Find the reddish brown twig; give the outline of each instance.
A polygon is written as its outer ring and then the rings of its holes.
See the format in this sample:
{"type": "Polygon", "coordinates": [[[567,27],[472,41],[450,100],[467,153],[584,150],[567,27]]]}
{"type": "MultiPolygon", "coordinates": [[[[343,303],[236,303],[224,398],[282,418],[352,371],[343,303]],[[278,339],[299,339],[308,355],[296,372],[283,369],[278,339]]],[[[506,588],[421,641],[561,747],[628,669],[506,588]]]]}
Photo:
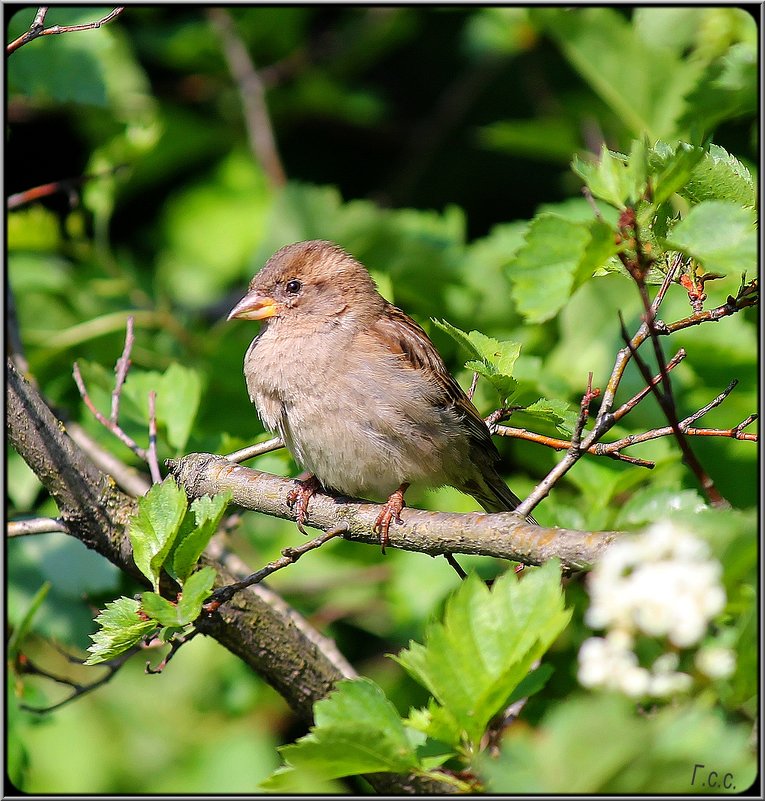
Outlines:
{"type": "Polygon", "coordinates": [[[735,297],[729,296],[724,304],[712,309],[695,313],[687,317],[669,324],[656,320],[655,328],[659,335],[669,335],[683,329],[707,322],[714,322],[757,304],[759,299],[758,294],[758,283],[755,278],[748,286],[735,297]]]}
{"type": "MultiPolygon", "coordinates": [[[[673,391],[656,324],[656,307],[651,302],[647,291],[646,278],[654,262],[642,240],[634,207],[627,207],[619,218],[619,238],[627,246],[618,252],[618,256],[634,281],[644,306],[644,320],[661,377],[661,389],[651,382],[651,375],[645,362],[638,354],[636,348],[632,343],[620,313],[620,324],[622,336],[643,377],[660,406],[671,427],[686,464],[696,477],[705,494],[713,506],[728,506],[727,502],[717,489],[711,477],[706,471],[693,451],[679,424],[673,391]]],[[[700,304],[693,307],[699,312],[700,304]]]]}
{"type": "MultiPolygon", "coordinates": [[[[525,429],[502,426],[496,426],[493,431],[496,435],[534,442],[558,451],[570,450],[572,446],[571,440],[556,438],[529,431],[525,429]]],[[[593,455],[602,455],[618,461],[623,461],[641,467],[652,469],[656,464],[652,461],[634,457],[615,451],[603,451],[601,444],[594,444],[587,449],[586,453],[593,455]]]]}
{"type": "MultiPolygon", "coordinates": [[[[680,353],[666,364],[660,361],[658,375],[653,379],[643,363],[643,373],[647,387],[618,409],[615,414],[612,410],[616,394],[627,365],[642,343],[651,335],[667,335],[681,329],[704,322],[717,320],[755,304],[758,298],[758,287],[756,279],[747,284],[744,277],[736,298],[729,297],[725,304],[717,309],[693,315],[669,326],[656,319],[656,314],[683,261],[681,254],[675,254],[669,265],[663,281],[652,303],[647,304],[651,314],[646,315],[637,331],[618,352],[602,398],[599,411],[592,429],[582,440],[578,449],[568,447],[566,455],[535,488],[519,506],[515,512],[522,515],[530,514],[537,504],[547,496],[552,488],[574,465],[584,453],[596,453],[603,448],[596,446],[613,425],[649,392],[658,392],[657,384],[667,381],[669,371],[682,357],[680,353]]],[[[526,433],[520,434],[510,428],[508,435],[516,435],[545,444],[550,444],[542,437],[526,433]]],[[[614,453],[603,453],[611,458],[624,458],[624,454],[614,457],[614,453]]],[[[639,274],[642,267],[633,265],[633,270],[639,274]]],[[[716,436],[727,436],[726,432],[721,430],[716,436]]],[[[644,284],[641,296],[647,298],[644,284]]],[[[715,429],[698,429],[700,431],[718,431],[715,429]]],[[[697,429],[690,429],[686,433],[693,432],[697,429]]]]}
{"type": "Polygon", "coordinates": [[[584,427],[589,416],[589,408],[592,401],[600,395],[600,388],[592,389],[593,372],[589,372],[588,377],[587,388],[581,399],[580,406],[580,412],[574,430],[571,441],[571,448],[575,450],[579,450],[581,443],[581,438],[584,427]]]}
{"type": "Polygon", "coordinates": [[[78,199],[75,188],[89,181],[105,177],[110,177],[127,168],[127,164],[121,164],[102,172],[74,177],[51,182],[9,195],[7,201],[7,207],[9,211],[17,209],[27,204],[60,192],[68,194],[70,204],[73,208],[77,203],[78,199]]]}
{"type": "MultiPolygon", "coordinates": [[[[713,408],[720,405],[735,387],[738,382],[734,380],[729,385],[722,393],[701,409],[690,415],[678,423],[680,430],[687,436],[710,436],[725,437],[742,440],[758,441],[758,434],[743,433],[744,429],[757,419],[757,414],[750,415],[736,426],[729,429],[695,428],[691,424],[702,417],[713,408]]],[[[637,434],[633,434],[611,443],[600,443],[595,446],[596,452],[603,455],[607,455],[633,445],[673,434],[672,426],[668,426],[637,434]]]]}
{"type": "Polygon", "coordinates": [[[75,25],[57,25],[45,28],[44,23],[49,7],[39,7],[31,26],[25,33],[6,46],[7,55],[11,54],[24,45],[41,36],[51,35],[96,29],[118,17],[123,11],[125,7],[117,7],[103,17],[93,22],[75,25]]]}
{"type": "Polygon", "coordinates": [[[492,432],[498,423],[510,417],[512,413],[523,409],[523,406],[510,406],[508,407],[501,407],[497,409],[484,418],[486,425],[492,432]]]}
{"type": "MultiPolygon", "coordinates": [[[[681,450],[685,462],[695,475],[702,489],[712,505],[720,507],[729,505],[716,488],[712,479],[704,469],[692,450],[680,426],[675,409],[675,405],[665,364],[660,360],[663,387],[660,391],[657,385],[651,384],[650,387],[667,419],[670,424],[671,430],[681,450]]],[[[637,366],[645,380],[649,383],[651,378],[648,366],[632,346],[620,314],[620,324],[623,338],[629,348],[637,366]]],[[[655,344],[658,340],[656,336],[650,337],[655,344]]]]}

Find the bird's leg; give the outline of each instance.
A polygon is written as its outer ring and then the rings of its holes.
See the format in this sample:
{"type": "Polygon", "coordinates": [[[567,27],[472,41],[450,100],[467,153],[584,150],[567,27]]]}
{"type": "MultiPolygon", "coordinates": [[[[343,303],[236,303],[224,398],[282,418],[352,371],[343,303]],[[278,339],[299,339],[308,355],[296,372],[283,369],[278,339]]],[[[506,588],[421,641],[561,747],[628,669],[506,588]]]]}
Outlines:
{"type": "Polygon", "coordinates": [[[296,507],[296,521],[298,529],[302,534],[306,535],[303,525],[307,516],[308,503],[311,497],[322,487],[316,476],[310,475],[306,480],[296,480],[296,485],[294,489],[290,490],[286,497],[286,502],[289,508],[296,507]]]}
{"type": "Polygon", "coordinates": [[[389,542],[389,538],[388,533],[391,520],[395,520],[396,524],[402,524],[403,522],[400,516],[401,510],[405,507],[404,494],[409,487],[409,483],[403,483],[398,489],[393,492],[383,506],[372,528],[372,531],[378,533],[380,538],[381,551],[384,555],[386,546],[389,542]]]}

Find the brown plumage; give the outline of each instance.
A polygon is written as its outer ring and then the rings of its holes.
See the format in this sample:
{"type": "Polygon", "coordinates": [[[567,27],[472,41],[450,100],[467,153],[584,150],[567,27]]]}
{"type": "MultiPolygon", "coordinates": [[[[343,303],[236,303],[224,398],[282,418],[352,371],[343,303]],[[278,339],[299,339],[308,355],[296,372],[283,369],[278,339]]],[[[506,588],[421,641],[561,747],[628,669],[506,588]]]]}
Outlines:
{"type": "MultiPolygon", "coordinates": [[[[323,486],[345,494],[378,499],[393,496],[377,521],[384,545],[390,520],[397,519],[403,503],[403,491],[411,482],[432,486],[450,485],[474,497],[487,512],[512,510],[521,502],[504,483],[496,469],[499,456],[484,421],[451,374],[423,329],[379,294],[368,272],[359,262],[332,242],[310,241],[286,246],[273,255],[250,283],[248,294],[233,308],[228,318],[261,319],[264,324],[245,355],[244,372],[249,394],[267,428],[280,434],[296,461],[313,474],[323,486]]],[[[297,515],[301,524],[313,486],[294,494],[301,502],[297,515]]]]}

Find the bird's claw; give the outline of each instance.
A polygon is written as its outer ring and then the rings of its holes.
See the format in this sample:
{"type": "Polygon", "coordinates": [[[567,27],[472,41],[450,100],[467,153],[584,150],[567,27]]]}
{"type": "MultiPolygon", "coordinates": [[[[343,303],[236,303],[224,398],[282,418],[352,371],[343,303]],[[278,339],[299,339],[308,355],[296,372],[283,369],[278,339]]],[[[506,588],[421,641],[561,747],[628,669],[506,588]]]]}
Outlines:
{"type": "Polygon", "coordinates": [[[289,491],[286,497],[286,502],[288,507],[295,510],[297,528],[302,534],[307,535],[304,527],[307,517],[308,504],[310,499],[320,488],[320,484],[314,476],[312,476],[303,481],[297,480],[296,485],[293,489],[289,491]]]}
{"type": "Polygon", "coordinates": [[[389,543],[389,528],[392,520],[399,525],[404,524],[401,516],[401,512],[405,506],[404,493],[408,487],[408,484],[404,484],[395,491],[382,506],[381,510],[372,528],[373,532],[378,534],[380,541],[381,551],[384,555],[386,547],[389,543]]]}

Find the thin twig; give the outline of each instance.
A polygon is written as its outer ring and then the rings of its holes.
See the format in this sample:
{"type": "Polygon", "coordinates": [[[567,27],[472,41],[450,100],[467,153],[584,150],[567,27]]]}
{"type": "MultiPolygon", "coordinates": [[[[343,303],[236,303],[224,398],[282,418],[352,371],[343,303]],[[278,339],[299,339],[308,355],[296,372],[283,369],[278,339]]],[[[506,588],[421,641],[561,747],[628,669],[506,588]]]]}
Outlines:
{"type": "Polygon", "coordinates": [[[68,533],[69,529],[61,518],[34,518],[32,519],[9,521],[7,524],[7,536],[10,538],[56,532],[68,533]]]}
{"type": "Polygon", "coordinates": [[[182,646],[189,642],[200,633],[198,629],[194,629],[188,635],[175,637],[170,642],[170,649],[163,659],[158,663],[156,667],[152,667],[149,661],[146,662],[145,669],[145,673],[151,675],[156,675],[162,673],[165,668],[182,646]]]}
{"type": "Polygon", "coordinates": [[[581,192],[587,202],[590,206],[593,211],[593,213],[597,220],[603,221],[602,215],[595,201],[592,193],[588,186],[584,185],[582,188],[581,192]]]}
{"type": "Polygon", "coordinates": [[[523,410],[523,406],[512,406],[508,407],[501,407],[495,410],[483,419],[491,432],[493,433],[498,423],[503,420],[510,418],[513,412],[523,410]]]}
{"type": "Polygon", "coordinates": [[[127,169],[128,164],[120,164],[102,172],[63,179],[34,187],[8,196],[7,207],[9,211],[17,209],[27,204],[60,192],[68,193],[70,205],[74,206],[78,198],[75,192],[75,188],[89,181],[101,178],[114,176],[120,171],[127,169]]]}
{"type": "Polygon", "coordinates": [[[593,390],[592,385],[593,373],[589,371],[587,386],[586,390],[582,397],[580,404],[580,412],[574,430],[571,441],[571,448],[575,450],[579,450],[581,443],[581,438],[584,427],[589,416],[589,408],[592,400],[600,395],[600,388],[593,390]]]}
{"type": "Polygon", "coordinates": [[[459,564],[452,554],[444,553],[443,555],[446,560],[459,576],[462,581],[467,577],[467,574],[463,568],[459,564]]]}
{"type": "Polygon", "coordinates": [[[659,335],[669,335],[683,329],[707,322],[714,322],[757,304],[758,300],[757,296],[748,296],[737,298],[730,296],[725,303],[713,309],[696,313],[669,324],[656,320],[656,330],[659,335]]]}
{"type": "Polygon", "coordinates": [[[284,447],[284,443],[280,436],[244,448],[231,453],[225,456],[226,459],[233,462],[240,463],[250,459],[279,449],[284,447]]]}
{"type": "Polygon", "coordinates": [[[149,446],[146,459],[151,474],[153,484],[161,483],[162,479],[159,466],[157,454],[157,435],[156,412],[156,392],[152,389],[148,394],[149,420],[149,446]]]}
{"type": "Polygon", "coordinates": [[[237,33],[231,16],[227,10],[222,8],[209,8],[207,14],[220,38],[226,60],[233,78],[236,82],[243,109],[250,147],[255,158],[262,168],[271,185],[276,188],[282,187],[286,182],[286,175],[279,154],[265,98],[265,89],[256,69],[242,40],[237,33]]]}
{"type": "MultiPolygon", "coordinates": [[[[250,590],[282,613],[334,664],[340,674],[348,678],[355,678],[359,675],[340,651],[335,641],[321,633],[296,610],[266,585],[262,583],[252,586],[250,590]]],[[[238,555],[227,550],[225,546],[225,537],[220,536],[220,531],[211,541],[205,553],[212,559],[217,561],[237,579],[241,580],[250,575],[251,571],[238,555]]],[[[303,579],[300,584],[300,589],[304,591],[307,585],[303,579]]],[[[385,573],[389,572],[386,566],[385,573]]]]}
{"type": "Polygon", "coordinates": [[[683,255],[680,253],[675,253],[669,264],[662,283],[651,305],[654,316],[663,302],[670,285],[674,280],[676,274],[683,262],[683,255]]]}
{"type": "Polygon", "coordinates": [[[271,562],[242,580],[218,589],[212,595],[211,599],[205,606],[205,612],[213,612],[222,604],[228,601],[238,592],[254,584],[259,583],[273,573],[295,562],[304,554],[321,546],[333,538],[341,536],[347,532],[347,526],[343,525],[331,529],[302,545],[294,548],[286,548],[282,550],[282,557],[271,562]]]}
{"type": "Polygon", "coordinates": [[[5,52],[9,55],[14,52],[20,47],[41,36],[97,29],[113,20],[123,12],[124,7],[117,7],[100,19],[93,22],[76,25],[56,25],[44,29],[44,20],[49,7],[39,7],[34,20],[29,30],[8,45],[5,52]]]}
{"type": "Polygon", "coordinates": [[[88,393],[83,381],[77,362],[73,363],[73,375],[81,396],[87,407],[98,421],[102,425],[110,431],[143,461],[148,461],[148,456],[147,451],[139,446],[130,436],[125,433],[119,425],[108,420],[95,406],[88,393]]]}
{"type": "MultiPolygon", "coordinates": [[[[620,452],[624,447],[666,435],[660,428],[641,435],[635,435],[619,440],[618,448],[615,443],[596,443],[588,446],[585,452],[592,455],[603,456],[650,469],[655,468],[655,462],[626,455],[620,452]]],[[[572,441],[542,435],[523,429],[495,425],[492,429],[493,434],[535,442],[558,451],[567,450],[572,447],[572,441]]],[[[651,392],[651,387],[646,386],[610,416],[611,423],[609,428],[629,412],[651,392]]],[[[667,364],[667,371],[671,370],[686,357],[686,352],[681,348],[667,364]]],[[[662,380],[659,374],[651,379],[652,386],[662,380]]],[[[721,431],[719,436],[734,436],[726,431],[721,431]]],[[[748,439],[754,435],[745,435],[741,438],[748,439]]],[[[691,435],[687,429],[686,434],[691,435]]]]}
{"type": "MultiPolygon", "coordinates": [[[[655,385],[651,384],[650,388],[656,397],[669,423],[680,448],[685,462],[695,475],[702,489],[712,505],[718,507],[727,506],[728,502],[723,497],[716,488],[713,481],[697,459],[680,427],[675,410],[674,399],[670,389],[668,394],[666,388],[663,392],[655,385]]],[[[647,383],[651,383],[651,375],[648,367],[645,362],[631,346],[629,337],[620,314],[620,319],[622,335],[630,350],[637,366],[647,383]]],[[[668,376],[665,365],[661,371],[666,378],[664,385],[668,385],[668,376]]],[[[657,342],[656,338],[652,336],[652,341],[657,342]]]]}
{"type": "Polygon", "coordinates": [[[71,687],[74,691],[71,695],[56,703],[45,707],[33,707],[22,703],[20,707],[26,711],[38,714],[48,713],[60,708],[80,697],[87,694],[109,682],[118,671],[140,648],[137,646],[126,651],[108,662],[101,665],[107,668],[107,672],[102,678],[87,685],[83,685],[65,678],[54,675],[36,666],[25,656],[20,665],[20,670],[31,675],[37,675],[71,687]]]}
{"type": "Polygon", "coordinates": [[[471,385],[467,393],[468,398],[472,401],[476,390],[479,377],[479,373],[473,372],[472,380],[471,385]]]}
{"type": "MultiPolygon", "coordinates": [[[[518,514],[524,515],[528,514],[547,496],[554,485],[572,468],[585,452],[589,452],[615,424],[617,419],[611,410],[627,365],[635,352],[649,335],[649,326],[644,319],[635,334],[617,353],[611,373],[600,403],[600,409],[592,429],[583,440],[578,451],[568,450],[564,457],[532,491],[516,510],[518,514]]],[[[669,325],[655,319],[655,314],[664,298],[678,268],[682,261],[681,257],[675,257],[670,264],[667,274],[652,305],[655,322],[653,327],[657,334],[666,335],[690,326],[721,319],[757,303],[757,284],[755,280],[741,289],[736,298],[729,297],[726,303],[716,309],[694,315],[669,325]]],[[[656,379],[650,376],[649,389],[661,380],[661,372],[656,379]]],[[[621,417],[629,410],[620,406],[621,417]]],[[[665,367],[665,371],[669,369],[670,361],[665,367]]]]}
{"type": "MultiPolygon", "coordinates": [[[[661,374],[657,374],[652,378],[650,383],[629,400],[620,406],[612,415],[614,422],[618,421],[633,409],[642,400],[651,392],[651,388],[659,383],[662,379],[661,374]]],[[[666,371],[669,372],[687,356],[686,351],[681,348],[666,365],[666,371]]]]}
{"type": "Polygon", "coordinates": [[[84,428],[75,422],[66,421],[66,430],[69,435],[99,468],[113,477],[119,487],[133,497],[142,497],[150,488],[151,484],[145,474],[126,464],[116,456],[99,445],[84,428]]]}
{"type": "MultiPolygon", "coordinates": [[[[685,436],[713,436],[752,441],[758,441],[758,434],[743,433],[743,429],[749,425],[757,419],[757,414],[751,415],[736,426],[728,429],[694,428],[691,424],[702,417],[712,409],[720,405],[728,396],[738,382],[733,380],[727,388],[708,404],[679,422],[678,426],[685,436]]],[[[601,443],[595,446],[600,454],[607,455],[612,451],[618,451],[623,448],[654,439],[672,435],[674,430],[670,425],[638,434],[633,434],[611,443],[601,443]]]]}
{"type": "MultiPolygon", "coordinates": [[[[572,446],[572,441],[551,437],[523,429],[499,425],[493,428],[493,433],[500,436],[529,441],[548,447],[556,451],[570,450],[572,446]]],[[[585,452],[589,454],[606,456],[618,461],[623,461],[641,467],[652,469],[656,464],[652,461],[633,457],[617,452],[604,452],[600,444],[596,443],[588,448],[585,452]]]]}
{"type": "Polygon", "coordinates": [[[130,366],[130,355],[134,341],[134,319],[131,315],[126,322],[126,330],[125,343],[122,355],[117,361],[114,368],[115,376],[115,384],[112,394],[112,401],[110,418],[111,422],[116,424],[118,419],[121,391],[130,366]]]}

